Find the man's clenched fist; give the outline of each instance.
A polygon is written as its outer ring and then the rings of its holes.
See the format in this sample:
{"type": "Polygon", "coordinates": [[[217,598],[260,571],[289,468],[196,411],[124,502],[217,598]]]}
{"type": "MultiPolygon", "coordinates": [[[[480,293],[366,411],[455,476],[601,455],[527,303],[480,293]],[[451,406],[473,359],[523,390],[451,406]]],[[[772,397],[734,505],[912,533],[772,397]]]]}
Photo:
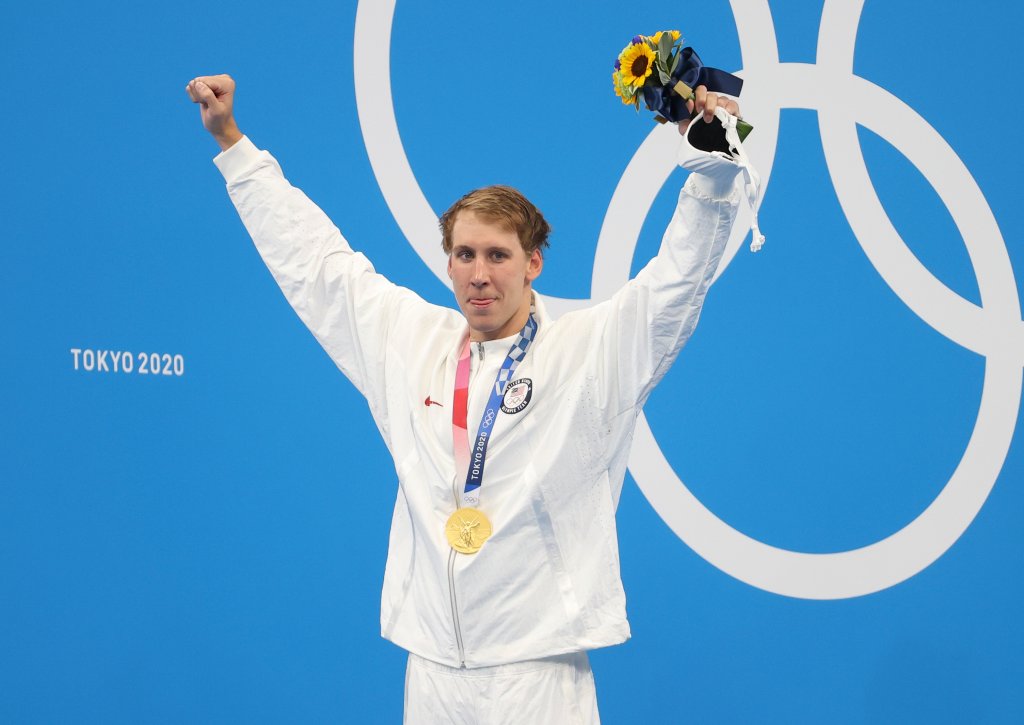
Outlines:
{"type": "MultiPolygon", "coordinates": [[[[687,108],[692,114],[695,109],[698,113],[702,113],[704,122],[709,123],[714,119],[714,110],[721,105],[730,114],[739,118],[740,110],[737,102],[726,96],[708,92],[706,86],[700,85],[694,91],[694,99],[687,101],[687,108]]],[[[679,122],[678,129],[680,135],[685,135],[691,120],[679,122]]]]}
{"type": "Polygon", "coordinates": [[[199,103],[203,125],[213,136],[223,151],[229,148],[242,137],[233,116],[233,102],[235,83],[229,75],[221,75],[196,77],[186,85],[186,91],[193,102],[199,103]]]}

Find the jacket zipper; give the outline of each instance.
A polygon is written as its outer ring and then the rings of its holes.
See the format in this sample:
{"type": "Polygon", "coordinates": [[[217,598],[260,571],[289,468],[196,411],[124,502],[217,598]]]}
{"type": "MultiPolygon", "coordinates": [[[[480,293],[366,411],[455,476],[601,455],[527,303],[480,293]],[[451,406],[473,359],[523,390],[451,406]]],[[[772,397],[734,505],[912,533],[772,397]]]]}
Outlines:
{"type": "MultiPolygon", "coordinates": [[[[465,652],[461,629],[454,578],[454,570],[457,553],[453,548],[449,553],[448,570],[448,578],[450,602],[454,632],[459,656],[460,668],[465,668],[465,652]]],[[[453,497],[456,509],[460,507],[458,489],[459,482],[457,475],[453,483],[453,497]]],[[[479,360],[483,361],[484,349],[482,342],[477,342],[477,349],[479,360]]],[[[475,374],[480,369],[478,364],[470,378],[469,384],[471,389],[475,374]]]]}
{"type": "Polygon", "coordinates": [[[455,635],[459,656],[460,668],[465,668],[465,653],[458,610],[454,579],[454,566],[457,553],[453,548],[450,552],[448,566],[448,576],[451,608],[455,635]]]}

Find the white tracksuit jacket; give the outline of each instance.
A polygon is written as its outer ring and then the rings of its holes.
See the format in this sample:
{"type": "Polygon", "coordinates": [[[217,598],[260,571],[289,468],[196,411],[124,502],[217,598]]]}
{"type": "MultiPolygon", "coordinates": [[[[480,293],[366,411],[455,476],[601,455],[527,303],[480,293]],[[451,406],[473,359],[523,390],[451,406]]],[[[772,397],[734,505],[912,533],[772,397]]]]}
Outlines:
{"type": "Polygon", "coordinates": [[[636,417],[655,384],[661,379],[696,325],[704,297],[727,241],[738,204],[737,194],[715,200],[700,176],[691,173],[657,256],[610,300],[551,320],[537,299],[538,334],[514,377],[530,381],[531,395],[527,407],[516,413],[499,412],[487,455],[480,505],[493,524],[493,535],[475,556],[453,553],[443,532],[464,483],[455,472],[451,420],[456,364],[468,325],[459,311],[433,305],[377,274],[367,259],[352,249],[324,213],[286,180],[273,157],[244,138],[215,159],[242,220],[287,299],[338,366],[364,396],[395,462],[399,484],[392,522],[381,609],[382,636],[424,658],[455,667],[489,666],[618,644],[630,637],[619,567],[614,513],[623,481],[636,417]]]}

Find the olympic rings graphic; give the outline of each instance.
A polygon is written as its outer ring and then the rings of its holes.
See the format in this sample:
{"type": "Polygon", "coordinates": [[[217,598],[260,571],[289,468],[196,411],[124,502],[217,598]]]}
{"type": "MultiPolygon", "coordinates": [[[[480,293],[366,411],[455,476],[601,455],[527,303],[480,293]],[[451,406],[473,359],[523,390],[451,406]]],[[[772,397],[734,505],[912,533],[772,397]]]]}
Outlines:
{"type": "MultiPolygon", "coordinates": [[[[864,595],[891,587],[920,572],[942,556],[967,529],[987,499],[1008,453],[1021,400],[1024,329],[1015,279],[1006,246],[987,202],[960,158],[924,119],[886,90],[853,74],[854,46],[864,0],[826,0],[820,21],[816,64],[780,63],[774,26],[767,0],[731,0],[743,56],[744,110],[758,121],[758,142],[748,150],[767,187],[774,158],[781,108],[817,109],[825,159],[843,211],[871,264],[898,296],[923,321],[954,342],[987,358],[979,413],[967,447],[953,475],[934,501],[910,523],[882,540],[855,550],[815,554],[780,549],[750,538],[721,521],[692,495],[667,462],[643,414],[639,417],[629,467],[644,495],[677,536],[707,561],[737,579],[770,592],[807,599],[838,599],[864,595]],[[980,307],[954,293],[921,265],[892,226],[871,185],[856,133],[858,123],[878,134],[914,164],[943,200],[964,240],[979,285],[980,307]]],[[[418,184],[405,155],[395,120],[390,85],[390,39],[395,0],[362,0],[357,9],[354,50],[356,98],[365,145],[384,198],[408,241],[435,277],[449,285],[435,215],[418,184]],[[382,38],[386,68],[380,68],[382,38]]],[[[647,213],[672,170],[678,137],[673,128],[655,127],[636,151],[614,192],[599,235],[589,299],[545,298],[558,315],[606,298],[627,282],[632,253],[647,213]]],[[[722,274],[740,247],[749,225],[744,209],[730,239],[718,275],[722,274]]]]}

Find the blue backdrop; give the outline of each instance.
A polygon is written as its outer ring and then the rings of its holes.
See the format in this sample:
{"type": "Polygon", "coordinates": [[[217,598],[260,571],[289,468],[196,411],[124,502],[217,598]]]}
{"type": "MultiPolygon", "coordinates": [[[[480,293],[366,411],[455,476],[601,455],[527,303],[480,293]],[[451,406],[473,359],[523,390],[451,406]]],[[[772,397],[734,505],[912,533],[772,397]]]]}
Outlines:
{"type": "Polygon", "coordinates": [[[496,181],[516,185],[544,209],[556,232],[539,289],[572,300],[598,299],[652,256],[684,175],[677,170],[662,186],[664,136],[614,98],[610,63],[631,34],[677,27],[710,63],[748,77],[741,105],[757,128],[748,145],[768,182],[761,223],[769,240],[758,256],[741,247],[714,286],[696,336],[648,405],[619,509],[620,546],[633,640],[592,655],[605,722],[1020,722],[1024,714],[1021,615],[1024,493],[1018,424],[1024,337],[1016,272],[1023,264],[1018,135],[1024,112],[1017,60],[1023,13],[1003,3],[810,1],[718,0],[697,4],[397,2],[301,0],[274,4],[177,2],[37,3],[8,8],[1,29],[4,261],[0,358],[0,722],[399,722],[405,654],[378,637],[378,604],[396,476],[365,405],[295,317],[249,243],[210,160],[216,150],[182,88],[195,75],[228,72],[236,78],[238,123],[390,278],[446,305],[451,294],[416,251],[430,246],[429,219],[467,189],[496,181]],[[652,189],[642,204],[624,209],[612,200],[637,188],[652,189]],[[613,233],[632,222],[640,237],[613,233]]]}

